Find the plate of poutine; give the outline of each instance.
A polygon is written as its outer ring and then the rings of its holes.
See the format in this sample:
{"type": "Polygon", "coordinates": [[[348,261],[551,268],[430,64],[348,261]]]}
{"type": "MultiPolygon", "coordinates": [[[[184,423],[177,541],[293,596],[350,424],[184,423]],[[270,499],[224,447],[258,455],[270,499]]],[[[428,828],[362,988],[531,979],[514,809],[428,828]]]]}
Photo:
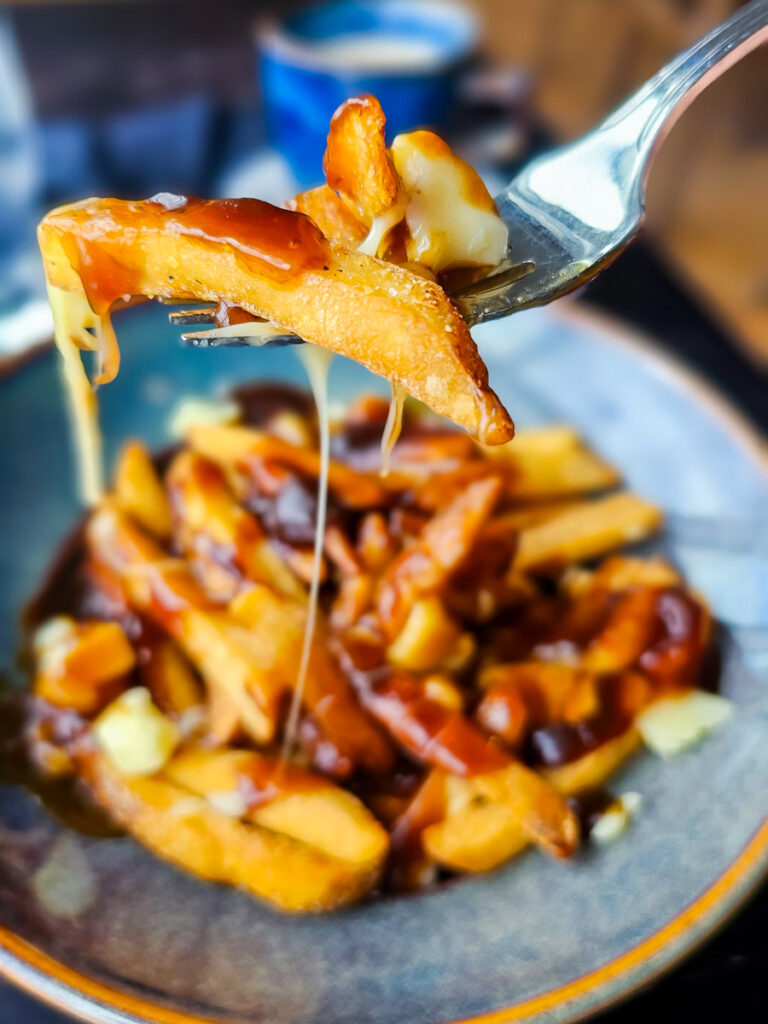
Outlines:
{"type": "Polygon", "coordinates": [[[645,984],[704,939],[758,883],[768,862],[766,637],[768,562],[758,537],[768,486],[761,443],[705,388],[618,327],[567,308],[536,310],[476,329],[474,342],[445,295],[446,273],[487,264],[502,246],[489,198],[466,165],[451,164],[455,193],[469,199],[447,241],[433,227],[445,214],[429,175],[454,157],[427,132],[383,148],[383,122],[370,98],[341,108],[325,156],[328,186],[296,198],[287,210],[159,197],[142,204],[97,199],[52,212],[41,225],[41,242],[74,411],[87,512],[79,511],[64,408],[51,351],[17,367],[2,380],[6,444],[0,450],[2,478],[15,481],[3,507],[3,660],[10,667],[0,735],[0,969],[22,985],[86,1020],[392,1024],[575,1020],[645,984]],[[174,345],[163,310],[133,306],[135,296],[219,300],[216,332],[294,332],[340,354],[328,379],[307,361],[318,404],[308,394],[294,347],[184,349],[174,345]],[[96,349],[101,382],[117,376],[119,335],[125,367],[100,402],[104,455],[79,349],[96,349]],[[370,369],[393,381],[391,403],[370,369]]]}

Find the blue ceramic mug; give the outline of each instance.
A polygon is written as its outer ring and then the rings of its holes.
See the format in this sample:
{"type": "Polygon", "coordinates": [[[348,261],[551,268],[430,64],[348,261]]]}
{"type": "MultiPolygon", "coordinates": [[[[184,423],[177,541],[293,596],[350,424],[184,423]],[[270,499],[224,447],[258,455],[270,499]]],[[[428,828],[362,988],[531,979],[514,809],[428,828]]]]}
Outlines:
{"type": "Polygon", "coordinates": [[[460,64],[472,52],[476,39],[476,21],[467,8],[442,0],[338,0],[329,4],[304,10],[264,26],[259,33],[260,73],[269,141],[288,161],[300,185],[307,186],[322,180],[322,161],[330,117],[338,105],[351,96],[366,92],[377,95],[386,113],[388,136],[419,126],[443,127],[450,116],[460,64]]]}

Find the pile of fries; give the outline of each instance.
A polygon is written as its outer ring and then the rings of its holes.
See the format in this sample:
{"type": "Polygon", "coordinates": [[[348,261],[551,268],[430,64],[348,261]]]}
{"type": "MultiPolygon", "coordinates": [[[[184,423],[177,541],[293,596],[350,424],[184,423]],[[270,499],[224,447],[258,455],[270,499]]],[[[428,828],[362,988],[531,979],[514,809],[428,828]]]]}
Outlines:
{"type": "Polygon", "coordinates": [[[386,476],[380,474],[379,440],[389,408],[377,396],[358,399],[333,426],[329,513],[322,558],[321,618],[313,640],[299,724],[287,761],[281,754],[290,699],[297,680],[311,573],[317,475],[317,425],[304,396],[266,390],[243,397],[241,422],[192,424],[180,449],[157,461],[136,441],[124,446],[110,491],[87,517],[66,596],[48,600],[33,637],[35,710],[28,729],[30,747],[42,771],[78,777],[117,822],[158,855],[206,879],[234,884],[288,912],[325,911],[375,892],[418,888],[450,873],[487,871],[532,843],[558,858],[573,855],[583,837],[575,796],[602,784],[642,744],[637,720],[650,706],[700,687],[712,629],[708,611],[669,564],[613,553],[657,530],[661,517],[655,506],[620,488],[619,475],[565,426],[522,431],[508,444],[488,449],[417,410],[408,412],[386,476]]]}

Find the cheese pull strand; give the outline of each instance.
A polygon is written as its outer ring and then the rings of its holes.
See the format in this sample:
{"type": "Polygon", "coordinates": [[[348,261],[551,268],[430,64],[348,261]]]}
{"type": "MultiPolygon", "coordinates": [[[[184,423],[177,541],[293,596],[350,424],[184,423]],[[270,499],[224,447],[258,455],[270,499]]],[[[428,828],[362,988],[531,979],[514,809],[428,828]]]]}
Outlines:
{"type": "Polygon", "coordinates": [[[328,397],[328,375],[333,356],[329,351],[310,344],[299,346],[298,353],[307,374],[317,408],[320,446],[320,468],[318,484],[313,563],[306,622],[299,669],[286,724],[281,755],[282,764],[289,759],[295,740],[316,627],[327,508],[330,437],[328,397]]]}

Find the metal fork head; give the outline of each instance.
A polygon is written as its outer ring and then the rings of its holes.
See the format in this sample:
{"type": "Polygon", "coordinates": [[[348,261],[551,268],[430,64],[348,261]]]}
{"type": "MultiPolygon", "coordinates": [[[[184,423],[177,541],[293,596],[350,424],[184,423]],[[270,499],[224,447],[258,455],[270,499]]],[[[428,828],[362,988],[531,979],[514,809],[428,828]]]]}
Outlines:
{"type": "MultiPolygon", "coordinates": [[[[645,185],[651,160],[670,127],[696,94],[745,54],[768,39],[768,0],[754,0],[666,65],[595,130],[574,143],[538,159],[524,169],[496,199],[497,208],[508,228],[509,244],[505,263],[484,279],[452,294],[451,299],[470,326],[550,301],[585,284],[623,251],[640,229],[644,215],[645,185]]],[[[206,331],[182,333],[182,339],[193,346],[299,344],[297,336],[271,332],[267,325],[259,338],[237,332],[240,324],[206,331]]],[[[181,326],[215,323],[215,307],[171,313],[171,322],[181,326]]]]}
{"type": "Polygon", "coordinates": [[[644,215],[645,185],[652,160],[668,130],[696,95],[744,55],[768,39],[768,0],[754,0],[671,61],[596,129],[573,144],[546,155],[526,167],[495,201],[509,232],[508,262],[515,264],[528,259],[535,265],[530,273],[516,282],[496,274],[454,296],[454,301],[469,324],[500,317],[531,306],[543,304],[584,284],[620,254],[640,229],[644,215]]]}
{"type": "Polygon", "coordinates": [[[182,332],[181,339],[187,345],[193,347],[231,347],[248,346],[252,347],[279,346],[302,343],[302,339],[295,335],[281,331],[266,321],[256,319],[247,325],[251,333],[243,333],[243,325],[219,326],[217,318],[218,306],[202,306],[169,313],[169,322],[175,326],[186,327],[206,324],[213,325],[210,330],[182,332]],[[254,327],[263,327],[263,334],[255,332],[254,327]]]}

